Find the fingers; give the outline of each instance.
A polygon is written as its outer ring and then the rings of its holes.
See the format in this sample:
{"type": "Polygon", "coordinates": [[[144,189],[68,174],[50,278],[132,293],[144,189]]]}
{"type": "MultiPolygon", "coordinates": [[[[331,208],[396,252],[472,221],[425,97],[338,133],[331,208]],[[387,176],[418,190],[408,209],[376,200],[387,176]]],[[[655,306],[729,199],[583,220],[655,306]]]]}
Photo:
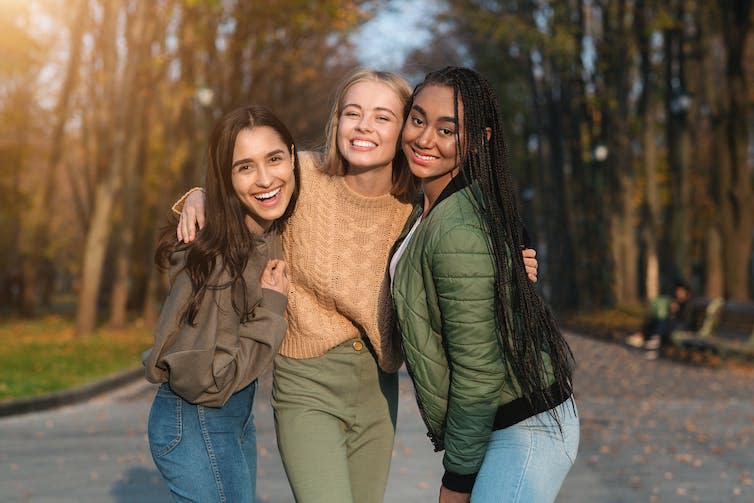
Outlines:
{"type": "Polygon", "coordinates": [[[281,293],[287,296],[289,283],[287,276],[287,265],[283,260],[271,259],[267,263],[260,279],[260,287],[271,289],[281,293]]]}
{"type": "Polygon", "coordinates": [[[181,214],[181,220],[183,228],[184,241],[188,243],[195,239],[196,231],[196,214],[194,209],[190,206],[185,206],[181,214]]]}
{"type": "Polygon", "coordinates": [[[177,238],[179,242],[184,241],[183,230],[183,218],[182,214],[179,218],[179,221],[177,226],[176,231],[177,238]]]}
{"type": "Polygon", "coordinates": [[[177,229],[177,236],[180,242],[181,241],[188,243],[191,241],[189,230],[189,226],[188,222],[189,218],[187,214],[185,208],[180,215],[179,221],[177,229]]]}
{"type": "Polygon", "coordinates": [[[197,227],[203,229],[206,222],[204,208],[204,202],[205,196],[203,191],[199,190],[195,190],[189,193],[184,204],[181,212],[177,230],[177,236],[178,240],[188,243],[194,240],[197,234],[197,227]]]}
{"type": "Polygon", "coordinates": [[[527,249],[522,250],[523,260],[528,277],[531,281],[535,283],[537,282],[537,278],[538,262],[536,258],[536,250],[527,248],[527,249]]]}
{"type": "Polygon", "coordinates": [[[198,225],[199,229],[203,229],[205,224],[205,209],[204,204],[206,196],[204,192],[198,190],[191,193],[187,199],[186,210],[190,212],[190,216],[192,239],[196,231],[196,225],[198,225]]]}
{"type": "Polygon", "coordinates": [[[285,261],[278,259],[269,259],[265,267],[265,272],[271,272],[285,265],[285,261]]]}
{"type": "Polygon", "coordinates": [[[275,259],[270,259],[265,267],[263,275],[267,275],[271,278],[276,278],[287,277],[287,273],[286,264],[283,260],[275,259]]]}
{"type": "Polygon", "coordinates": [[[203,212],[197,213],[193,206],[187,206],[182,210],[177,228],[177,237],[179,241],[183,241],[186,243],[192,242],[196,237],[197,233],[197,225],[199,225],[199,229],[202,229],[205,223],[205,220],[203,212]]]}
{"type": "Polygon", "coordinates": [[[535,259],[524,259],[524,263],[526,272],[529,279],[533,282],[537,282],[538,269],[538,265],[535,259]]]}
{"type": "Polygon", "coordinates": [[[198,211],[195,216],[196,224],[200,230],[204,228],[205,222],[205,215],[204,211],[198,211]]]}

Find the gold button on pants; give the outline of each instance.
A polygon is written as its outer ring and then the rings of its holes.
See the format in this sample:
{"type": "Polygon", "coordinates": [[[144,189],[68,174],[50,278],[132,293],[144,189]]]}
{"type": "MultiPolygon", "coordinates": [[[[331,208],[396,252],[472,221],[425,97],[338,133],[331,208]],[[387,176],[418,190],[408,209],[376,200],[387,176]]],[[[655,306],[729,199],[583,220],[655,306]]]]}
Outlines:
{"type": "Polygon", "coordinates": [[[363,349],[364,345],[362,341],[358,340],[355,340],[352,345],[353,349],[357,351],[361,351],[363,349]]]}

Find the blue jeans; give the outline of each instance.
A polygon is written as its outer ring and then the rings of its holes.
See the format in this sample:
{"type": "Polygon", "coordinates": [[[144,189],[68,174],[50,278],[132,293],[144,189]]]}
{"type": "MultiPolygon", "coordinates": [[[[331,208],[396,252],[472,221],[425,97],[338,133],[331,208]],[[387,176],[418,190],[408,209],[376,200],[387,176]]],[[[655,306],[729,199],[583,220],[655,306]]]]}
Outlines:
{"type": "Polygon", "coordinates": [[[566,476],[576,457],[579,440],[579,420],[572,398],[555,408],[563,433],[548,412],[541,413],[507,428],[493,431],[483,462],[472,491],[471,503],[503,502],[508,503],[546,503],[554,501],[566,476]]]}
{"type": "Polygon", "coordinates": [[[173,393],[166,382],[159,387],[151,408],[148,421],[148,437],[153,460],[166,482],[175,501],[182,502],[253,502],[255,497],[256,477],[256,433],[251,410],[257,385],[255,381],[248,386],[232,395],[222,408],[214,408],[191,404],[173,393]]]}

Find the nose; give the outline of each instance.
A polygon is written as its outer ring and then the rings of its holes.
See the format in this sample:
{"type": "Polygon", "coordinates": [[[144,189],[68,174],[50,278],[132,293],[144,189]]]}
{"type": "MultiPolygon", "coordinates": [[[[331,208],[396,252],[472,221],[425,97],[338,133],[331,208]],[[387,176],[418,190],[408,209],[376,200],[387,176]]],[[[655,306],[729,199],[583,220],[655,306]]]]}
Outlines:
{"type": "Polygon", "coordinates": [[[366,115],[362,115],[356,125],[356,130],[361,131],[367,132],[372,130],[372,128],[370,120],[366,115]]]}
{"type": "Polygon", "coordinates": [[[421,148],[427,148],[431,147],[434,140],[434,131],[430,127],[426,127],[421,130],[419,135],[415,138],[415,144],[421,148]]]}
{"type": "Polygon", "coordinates": [[[256,185],[263,188],[271,187],[274,178],[271,171],[269,167],[265,165],[258,167],[257,172],[256,185]]]}

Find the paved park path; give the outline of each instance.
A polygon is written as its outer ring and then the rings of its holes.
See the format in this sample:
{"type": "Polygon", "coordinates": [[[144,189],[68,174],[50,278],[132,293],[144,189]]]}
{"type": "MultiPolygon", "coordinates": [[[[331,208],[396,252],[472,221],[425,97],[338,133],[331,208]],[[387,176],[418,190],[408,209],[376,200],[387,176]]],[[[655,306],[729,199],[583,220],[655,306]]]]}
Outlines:
{"type": "MultiPolygon", "coordinates": [[[[582,428],[579,457],[560,494],[558,503],[707,502],[754,502],[754,373],[750,369],[704,368],[667,360],[646,361],[641,353],[611,343],[570,334],[569,339],[579,364],[576,385],[582,428]]],[[[0,419],[0,502],[163,503],[170,499],[151,461],[146,444],[145,423],[154,387],[140,381],[85,403],[49,411],[0,419]]],[[[441,471],[441,456],[432,452],[416,409],[410,382],[402,372],[398,430],[386,502],[435,502],[441,471]]],[[[263,502],[288,503],[292,501],[276,448],[269,399],[269,376],[261,382],[256,408],[259,451],[258,499],[263,502]]]]}

